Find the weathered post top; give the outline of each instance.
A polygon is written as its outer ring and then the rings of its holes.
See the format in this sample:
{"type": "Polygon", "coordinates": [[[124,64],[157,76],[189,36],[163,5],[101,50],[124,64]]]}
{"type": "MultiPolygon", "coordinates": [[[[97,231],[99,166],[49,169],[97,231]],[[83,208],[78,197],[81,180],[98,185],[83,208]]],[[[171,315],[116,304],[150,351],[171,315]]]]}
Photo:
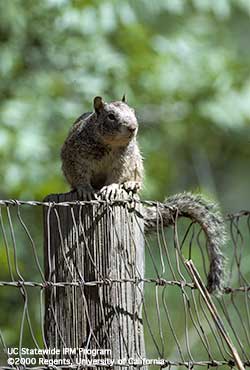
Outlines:
{"type": "Polygon", "coordinates": [[[45,313],[45,334],[48,347],[59,348],[61,352],[61,357],[69,358],[74,364],[77,358],[92,360],[97,358],[114,360],[117,365],[116,369],[126,369],[118,361],[131,358],[138,359],[145,357],[142,317],[144,262],[144,229],[143,220],[138,216],[141,212],[140,202],[120,189],[113,201],[97,200],[77,202],[77,193],[54,194],[46,197],[46,201],[52,202],[50,207],[44,208],[44,240],[45,268],[46,280],[52,283],[46,292],[45,313]],[[65,353],[65,348],[84,348],[87,352],[75,353],[65,353]],[[99,355],[92,358],[88,350],[100,350],[99,355]]]}

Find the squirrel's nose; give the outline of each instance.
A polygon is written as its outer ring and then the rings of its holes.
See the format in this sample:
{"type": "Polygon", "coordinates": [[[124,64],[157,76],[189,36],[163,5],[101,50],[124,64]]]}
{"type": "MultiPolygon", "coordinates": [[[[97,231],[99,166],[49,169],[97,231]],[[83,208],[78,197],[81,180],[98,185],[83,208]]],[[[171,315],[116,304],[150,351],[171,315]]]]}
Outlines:
{"type": "Polygon", "coordinates": [[[136,131],[136,126],[132,125],[131,125],[127,127],[130,132],[133,133],[136,131]]]}

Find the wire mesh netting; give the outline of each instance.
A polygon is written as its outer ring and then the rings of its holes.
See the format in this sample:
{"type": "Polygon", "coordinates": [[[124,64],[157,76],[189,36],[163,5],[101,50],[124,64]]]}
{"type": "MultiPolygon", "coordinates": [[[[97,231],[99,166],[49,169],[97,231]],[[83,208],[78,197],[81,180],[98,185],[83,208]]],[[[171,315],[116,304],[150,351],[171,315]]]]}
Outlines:
{"type": "MultiPolygon", "coordinates": [[[[0,366],[4,369],[20,368],[21,364],[29,368],[46,369],[50,366],[69,368],[73,366],[132,368],[140,366],[153,369],[164,367],[235,367],[235,361],[205,302],[193,283],[184,263],[185,259],[192,259],[205,284],[209,265],[205,238],[199,226],[187,219],[176,219],[171,227],[164,229],[158,215],[158,232],[145,236],[141,214],[142,207],[158,207],[158,203],[122,200],[110,202],[100,201],[34,202],[0,201],[0,297],[1,301],[0,330],[0,366]]],[[[229,238],[225,251],[228,274],[224,294],[219,298],[213,297],[220,319],[245,366],[250,366],[250,312],[249,285],[250,273],[249,263],[250,253],[250,212],[245,211],[227,216],[226,220],[229,238]]]]}

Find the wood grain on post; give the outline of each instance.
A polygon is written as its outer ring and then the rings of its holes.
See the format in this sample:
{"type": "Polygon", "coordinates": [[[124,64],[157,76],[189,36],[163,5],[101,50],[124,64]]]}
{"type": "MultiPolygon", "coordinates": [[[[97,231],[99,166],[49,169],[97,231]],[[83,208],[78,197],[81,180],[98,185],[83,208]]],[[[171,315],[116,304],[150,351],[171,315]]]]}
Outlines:
{"type": "MultiPolygon", "coordinates": [[[[57,348],[61,350],[60,358],[69,358],[73,363],[77,358],[92,358],[81,354],[63,354],[63,348],[110,349],[112,354],[102,356],[98,354],[95,358],[110,358],[116,361],[124,359],[140,359],[145,357],[142,317],[143,289],[143,284],[140,280],[144,274],[144,249],[143,220],[137,216],[135,209],[141,213],[139,202],[126,202],[111,204],[94,202],[90,204],[64,206],[55,204],[61,202],[73,202],[77,200],[77,193],[67,193],[63,194],[54,194],[46,197],[45,202],[53,202],[50,207],[44,207],[44,244],[46,281],[54,283],[46,287],[45,304],[45,333],[47,348],[57,348]]],[[[116,199],[128,199],[128,195],[122,189],[117,195],[116,199]]],[[[118,369],[126,369],[120,365],[118,369]]]]}

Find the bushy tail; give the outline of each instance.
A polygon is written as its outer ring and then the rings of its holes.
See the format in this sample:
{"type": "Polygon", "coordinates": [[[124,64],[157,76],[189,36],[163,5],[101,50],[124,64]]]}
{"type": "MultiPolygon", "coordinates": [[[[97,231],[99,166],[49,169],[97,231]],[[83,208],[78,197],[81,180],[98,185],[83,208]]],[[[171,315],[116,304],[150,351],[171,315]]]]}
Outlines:
{"type": "Polygon", "coordinates": [[[187,217],[199,223],[206,235],[208,243],[208,250],[210,261],[210,268],[207,285],[209,292],[215,292],[219,295],[223,290],[225,273],[224,269],[225,265],[225,258],[222,253],[221,248],[226,243],[226,235],[224,223],[220,213],[217,209],[216,205],[207,201],[200,195],[189,193],[181,193],[167,198],[164,203],[159,204],[158,210],[156,207],[148,207],[146,211],[145,222],[146,232],[156,231],[157,228],[160,222],[163,222],[163,226],[168,226],[174,223],[175,217],[187,217]],[[160,217],[156,215],[160,213],[160,217]]]}

